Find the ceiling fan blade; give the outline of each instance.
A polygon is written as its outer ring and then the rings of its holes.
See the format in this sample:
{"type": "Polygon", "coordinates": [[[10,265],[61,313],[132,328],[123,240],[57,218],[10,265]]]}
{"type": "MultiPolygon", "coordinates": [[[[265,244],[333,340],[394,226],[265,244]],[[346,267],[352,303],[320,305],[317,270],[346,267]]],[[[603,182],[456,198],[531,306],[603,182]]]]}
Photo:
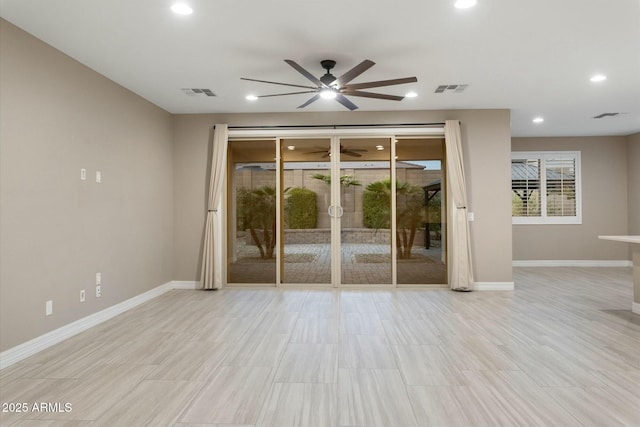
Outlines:
{"type": "Polygon", "coordinates": [[[364,61],[354,67],[350,70],[345,73],[337,79],[338,85],[342,86],[346,84],[376,64],[372,61],[368,60],[364,60],[364,61]]]}
{"type": "Polygon", "coordinates": [[[315,84],[319,87],[325,87],[325,86],[321,81],[298,64],[295,61],[291,60],[284,60],[285,62],[295,69],[309,80],[315,84]]]}
{"type": "Polygon", "coordinates": [[[368,150],[364,149],[347,149],[348,151],[357,152],[368,152],[368,150]]]}
{"type": "Polygon", "coordinates": [[[292,95],[299,94],[314,93],[318,91],[313,90],[311,91],[306,91],[294,92],[277,94],[263,95],[257,96],[257,98],[275,97],[278,96],[292,95]]]}
{"type": "Polygon", "coordinates": [[[345,150],[340,154],[343,154],[354,157],[362,157],[362,155],[353,151],[349,150],[345,150]]]}
{"type": "Polygon", "coordinates": [[[304,103],[296,108],[303,108],[319,99],[321,95],[317,94],[316,94],[304,103]]]}
{"type": "Polygon", "coordinates": [[[241,80],[251,81],[256,82],[272,84],[295,87],[311,89],[317,89],[317,88],[310,86],[299,85],[293,84],[283,83],[270,81],[254,79],[246,78],[241,78],[241,80]]]}
{"type": "Polygon", "coordinates": [[[344,88],[348,90],[353,90],[369,88],[387,86],[409,83],[417,82],[417,77],[408,77],[404,78],[385,80],[370,82],[358,83],[347,85],[344,88]]]}
{"type": "Polygon", "coordinates": [[[358,91],[353,91],[346,91],[344,92],[346,95],[363,97],[380,99],[400,101],[405,98],[402,96],[390,95],[377,93],[358,91]]]}
{"type": "Polygon", "coordinates": [[[303,154],[313,154],[326,153],[329,151],[327,150],[322,150],[320,151],[306,152],[303,154]]]}
{"type": "MultiPolygon", "coordinates": [[[[347,108],[352,111],[358,109],[358,106],[357,106],[349,100],[343,95],[338,93],[335,99],[337,101],[347,108]]],[[[319,95],[315,95],[318,96],[319,98],[319,95]]]]}

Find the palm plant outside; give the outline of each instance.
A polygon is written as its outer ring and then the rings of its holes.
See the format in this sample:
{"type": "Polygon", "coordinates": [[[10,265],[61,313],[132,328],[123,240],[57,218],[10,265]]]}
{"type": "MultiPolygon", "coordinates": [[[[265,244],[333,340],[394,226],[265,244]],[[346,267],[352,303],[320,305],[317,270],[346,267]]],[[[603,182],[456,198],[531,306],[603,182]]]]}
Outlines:
{"type": "Polygon", "coordinates": [[[238,203],[239,222],[244,230],[248,229],[251,236],[252,240],[258,249],[262,259],[269,259],[273,258],[275,253],[276,233],[276,197],[277,193],[275,187],[268,186],[264,186],[251,190],[244,188],[240,188],[237,195],[238,203]],[[262,231],[262,236],[258,235],[258,231],[262,231]]]}
{"type": "MultiPolygon", "coordinates": [[[[340,181],[341,185],[345,187],[354,186],[362,186],[361,182],[355,179],[354,179],[352,175],[344,175],[340,177],[340,181]]],[[[331,183],[331,174],[323,174],[317,173],[312,176],[313,179],[321,180],[330,185],[331,183]]]]}
{"type": "MultiPolygon", "coordinates": [[[[396,181],[396,241],[398,257],[402,259],[410,258],[418,226],[424,221],[424,190],[419,186],[410,184],[406,182],[396,181]]],[[[390,178],[371,183],[367,186],[363,195],[364,221],[365,226],[377,229],[390,228],[391,190],[391,182],[390,178]]]]}

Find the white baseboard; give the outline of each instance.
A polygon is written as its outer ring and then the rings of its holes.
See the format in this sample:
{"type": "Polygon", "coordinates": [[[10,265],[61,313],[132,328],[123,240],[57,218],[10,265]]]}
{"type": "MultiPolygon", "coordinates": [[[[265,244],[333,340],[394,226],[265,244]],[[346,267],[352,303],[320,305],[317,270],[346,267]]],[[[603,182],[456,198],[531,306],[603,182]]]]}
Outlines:
{"type": "Polygon", "coordinates": [[[632,267],[632,261],[628,260],[513,260],[512,265],[515,267],[632,267]]]}
{"type": "Polygon", "coordinates": [[[50,347],[135,307],[174,289],[197,289],[197,282],[181,281],[171,281],[103,310],[78,320],[0,353],[0,369],[3,369],[15,363],[50,347]]]}
{"type": "Polygon", "coordinates": [[[187,290],[192,290],[199,289],[199,282],[195,281],[173,281],[171,282],[172,286],[172,289],[187,290]]]}
{"type": "Polygon", "coordinates": [[[632,312],[640,315],[640,303],[637,303],[633,302],[632,305],[632,312]]]}
{"type": "Polygon", "coordinates": [[[479,291],[513,291],[515,287],[514,282],[475,282],[474,286],[474,290],[479,291]]]}

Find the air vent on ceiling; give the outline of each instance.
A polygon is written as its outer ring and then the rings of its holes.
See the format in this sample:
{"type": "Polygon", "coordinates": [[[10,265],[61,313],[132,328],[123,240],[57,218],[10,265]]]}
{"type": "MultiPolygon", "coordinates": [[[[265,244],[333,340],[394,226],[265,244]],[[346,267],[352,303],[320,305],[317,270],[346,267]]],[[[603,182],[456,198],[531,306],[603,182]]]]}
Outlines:
{"type": "Polygon", "coordinates": [[[460,93],[464,91],[468,86],[468,84],[451,84],[447,85],[439,85],[434,92],[435,93],[442,93],[447,92],[460,93]]]}
{"type": "Polygon", "coordinates": [[[186,95],[191,96],[201,96],[205,95],[210,97],[217,96],[209,89],[188,88],[185,88],[181,89],[186,95]]]}
{"type": "Polygon", "coordinates": [[[595,119],[600,119],[606,117],[614,117],[620,114],[620,113],[617,112],[613,113],[609,112],[607,113],[603,113],[593,117],[595,119]]]}

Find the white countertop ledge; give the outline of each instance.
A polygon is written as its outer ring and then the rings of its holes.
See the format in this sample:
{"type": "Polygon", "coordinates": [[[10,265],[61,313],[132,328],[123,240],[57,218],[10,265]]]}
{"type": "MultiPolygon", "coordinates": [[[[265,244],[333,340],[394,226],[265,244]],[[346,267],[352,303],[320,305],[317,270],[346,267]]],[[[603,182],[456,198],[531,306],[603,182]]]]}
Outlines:
{"type": "Polygon", "coordinates": [[[640,244],[640,235],[613,235],[605,236],[607,235],[603,236],[598,236],[599,239],[617,241],[625,242],[630,243],[635,243],[640,244]]]}

